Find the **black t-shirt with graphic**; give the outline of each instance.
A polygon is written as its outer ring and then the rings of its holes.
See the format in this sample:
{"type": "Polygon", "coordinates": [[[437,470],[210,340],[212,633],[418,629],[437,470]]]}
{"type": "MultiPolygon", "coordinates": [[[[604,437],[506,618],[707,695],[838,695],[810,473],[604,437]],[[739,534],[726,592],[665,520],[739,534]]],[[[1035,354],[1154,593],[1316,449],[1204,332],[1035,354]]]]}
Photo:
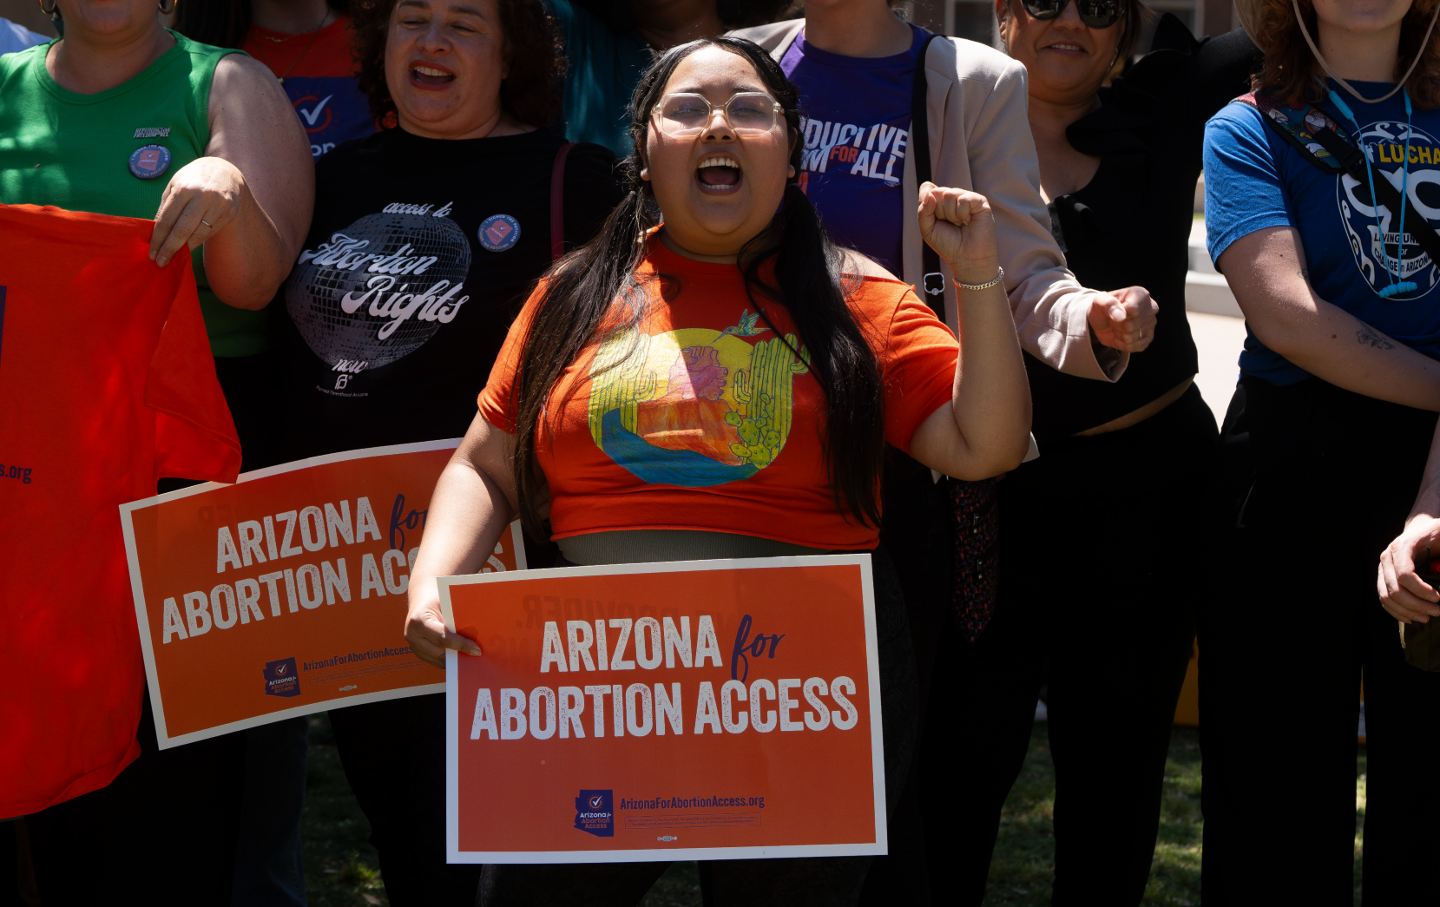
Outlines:
{"type": "MultiPolygon", "coordinates": [[[[552,172],[563,138],[549,131],[471,140],[434,140],[393,129],[339,148],[318,162],[315,218],[298,262],[274,306],[282,354],[280,400],[285,412],[283,460],[352,449],[461,436],[474,416],[476,399],[512,321],[538,277],[552,261],[552,172]]],[[[567,249],[591,239],[620,197],[611,153],[599,146],[576,144],[568,152],[563,183],[563,235],[567,249]]]]}

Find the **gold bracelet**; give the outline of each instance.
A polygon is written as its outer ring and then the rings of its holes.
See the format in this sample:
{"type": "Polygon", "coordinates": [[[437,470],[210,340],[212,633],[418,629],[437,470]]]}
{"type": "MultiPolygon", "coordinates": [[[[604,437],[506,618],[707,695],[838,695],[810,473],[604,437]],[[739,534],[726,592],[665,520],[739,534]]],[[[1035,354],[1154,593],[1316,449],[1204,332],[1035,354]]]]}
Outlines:
{"type": "Polygon", "coordinates": [[[1002,284],[1004,277],[1004,268],[997,266],[997,273],[993,278],[985,282],[977,284],[972,284],[956,281],[957,287],[963,290],[970,291],[983,291],[1002,284]]]}

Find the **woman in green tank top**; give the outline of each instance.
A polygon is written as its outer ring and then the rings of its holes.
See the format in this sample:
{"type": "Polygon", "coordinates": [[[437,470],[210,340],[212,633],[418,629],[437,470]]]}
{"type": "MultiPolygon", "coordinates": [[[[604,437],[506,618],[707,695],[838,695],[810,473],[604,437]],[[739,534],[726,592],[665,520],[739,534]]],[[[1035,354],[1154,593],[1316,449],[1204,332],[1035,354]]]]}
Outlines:
{"type": "Polygon", "coordinates": [[[0,59],[0,170],[0,202],[46,204],[77,210],[157,220],[151,252],[161,266],[188,247],[196,251],[196,273],[214,351],[219,358],[251,355],[263,348],[262,320],[244,313],[265,307],[286,275],[310,222],[313,176],[306,141],[284,94],[264,67],[241,54],[198,44],[161,27],[153,0],[99,3],[88,0],[43,0],[42,7],[63,21],[64,39],[0,59]]]}

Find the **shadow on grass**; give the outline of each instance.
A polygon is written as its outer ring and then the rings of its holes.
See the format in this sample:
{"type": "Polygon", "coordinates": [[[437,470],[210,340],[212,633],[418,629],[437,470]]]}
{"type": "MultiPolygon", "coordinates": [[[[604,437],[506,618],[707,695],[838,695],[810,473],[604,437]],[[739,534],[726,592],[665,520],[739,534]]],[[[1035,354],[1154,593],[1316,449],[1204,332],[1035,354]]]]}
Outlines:
{"type": "MultiPolygon", "coordinates": [[[[312,718],[308,788],[303,830],[306,880],[311,907],[345,907],[387,904],[374,851],[367,842],[368,827],[348,789],[330,733],[326,717],[312,718]]],[[[1054,778],[1044,723],[1037,723],[1021,776],[1007,801],[990,876],[986,907],[1042,907],[1048,903],[1054,850],[1051,828],[1054,778]]],[[[1197,731],[1177,728],[1173,736],[1165,775],[1160,834],[1144,904],[1156,907],[1195,907],[1199,904],[1201,839],[1200,758],[1197,731]]],[[[698,907],[700,900],[695,863],[676,863],[644,899],[642,907],[698,907]]],[[[1356,901],[1358,905],[1359,859],[1365,803],[1365,754],[1362,748],[1358,770],[1356,853],[1356,901]]]]}
{"type": "MultiPolygon", "coordinates": [[[[1052,828],[1054,777],[1045,723],[1036,724],[1022,774],[1008,798],[992,863],[986,907],[1029,907],[1048,904],[1054,855],[1052,828]]],[[[1165,774],[1160,831],[1145,904],[1160,907],[1187,907],[1199,904],[1199,884],[1201,837],[1200,789],[1200,758],[1197,732],[1187,729],[1174,730],[1165,774]]]]}
{"type": "Polygon", "coordinates": [[[387,905],[375,852],[368,841],[368,824],[351,794],[340,763],[327,716],[320,715],[311,717],[305,810],[302,822],[303,860],[309,907],[354,907],[358,905],[387,905]]]}
{"type": "MultiPolygon", "coordinates": [[[[990,874],[986,907],[1043,907],[1049,903],[1054,847],[1051,820],[1053,814],[1054,778],[1045,723],[1036,723],[1023,772],[1007,800],[990,874]]],[[[1165,773],[1160,827],[1154,859],[1143,903],[1148,907],[1197,907],[1200,903],[1200,878],[1202,835],[1201,793],[1201,765],[1197,730],[1177,727],[1172,735],[1165,773]]],[[[1366,754],[1362,746],[1358,764],[1355,886],[1354,903],[1359,904],[1359,864],[1365,808],[1366,754]]]]}

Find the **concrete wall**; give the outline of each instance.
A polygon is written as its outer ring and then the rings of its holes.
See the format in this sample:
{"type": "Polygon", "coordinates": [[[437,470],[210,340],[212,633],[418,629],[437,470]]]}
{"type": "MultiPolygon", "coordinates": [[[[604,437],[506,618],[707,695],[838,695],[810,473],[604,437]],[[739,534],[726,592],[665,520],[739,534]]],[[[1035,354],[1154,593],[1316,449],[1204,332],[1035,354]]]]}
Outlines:
{"type": "Polygon", "coordinates": [[[906,5],[910,7],[911,15],[911,21],[930,30],[943,33],[945,29],[945,0],[913,0],[906,5]]]}

